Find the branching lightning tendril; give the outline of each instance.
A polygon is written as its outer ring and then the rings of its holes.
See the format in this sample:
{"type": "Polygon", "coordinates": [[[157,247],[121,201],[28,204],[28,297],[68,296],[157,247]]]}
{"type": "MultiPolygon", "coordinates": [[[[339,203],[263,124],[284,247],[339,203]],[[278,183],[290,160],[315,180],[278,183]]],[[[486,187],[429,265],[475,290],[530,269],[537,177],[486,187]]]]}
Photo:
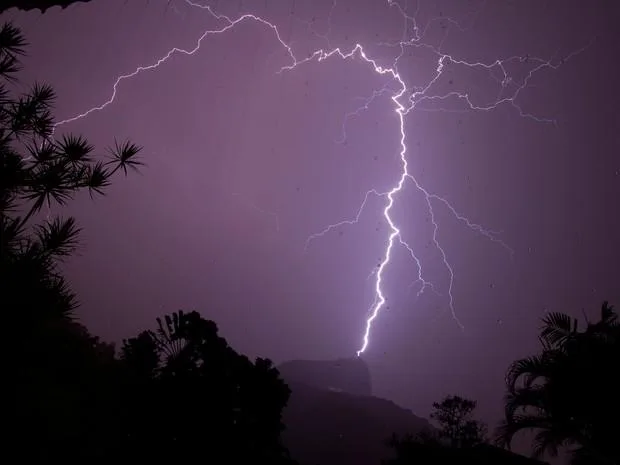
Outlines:
{"type": "MultiPolygon", "coordinates": [[[[411,15],[395,0],[387,0],[388,5],[398,10],[404,21],[403,38],[400,42],[378,45],[400,48],[400,52],[389,67],[380,66],[376,59],[369,57],[363,46],[359,43],[347,51],[330,45],[329,32],[321,35],[312,29],[312,25],[307,22],[308,30],[326,41],[328,48],[316,50],[304,59],[297,59],[290,45],[284,41],[276,25],[254,14],[244,14],[234,19],[216,12],[211,6],[185,0],[187,5],[206,11],[216,20],[224,23],[221,28],[205,30],[191,49],[173,48],[153,64],[137,67],[133,72],[118,76],[114,82],[110,98],[103,103],[73,117],[58,122],[56,126],[64,125],[86,117],[94,112],[104,109],[115,101],[120,83],[143,72],[155,70],[175,54],[192,55],[198,51],[206,37],[225,33],[244,21],[257,22],[272,30],[277,40],[289,56],[290,64],[281,68],[277,73],[290,72],[308,62],[321,62],[331,58],[363,60],[377,74],[389,77],[392,84],[396,84],[398,88],[394,91],[386,85],[368,97],[360,108],[345,115],[340,143],[347,138],[345,127],[348,119],[366,111],[375,99],[389,93],[398,117],[401,171],[397,181],[389,191],[382,192],[372,189],[367,192],[354,218],[329,225],[323,230],[308,237],[305,246],[306,251],[311,242],[346,224],[352,225],[358,222],[370,197],[374,196],[386,199],[383,216],[390,230],[386,243],[383,258],[370,275],[375,277],[375,296],[367,318],[360,348],[357,352],[358,356],[367,349],[373,324],[387,301],[383,290],[384,271],[390,262],[395,245],[400,245],[407,251],[416,264],[418,271],[417,281],[421,284],[418,296],[428,288],[440,296],[432,283],[423,277],[422,265],[413,248],[402,238],[401,231],[390,214],[399,193],[408,181],[423,195],[432,225],[432,242],[439,253],[449,277],[446,293],[451,314],[457,324],[463,327],[456,314],[453,295],[454,271],[438,238],[439,226],[435,211],[436,205],[443,205],[458,220],[467,227],[501,246],[513,255],[514,251],[498,237],[498,232],[489,230],[460,214],[447,199],[424,188],[410,171],[407,156],[405,117],[422,103],[440,103],[448,101],[461,101],[466,111],[489,111],[506,104],[514,107],[520,116],[544,123],[556,123],[551,119],[538,117],[523,110],[516,101],[519,95],[527,86],[534,74],[544,69],[557,69],[561,64],[586,48],[579,49],[554,64],[553,59],[517,56],[496,60],[491,63],[471,62],[456,58],[441,51],[442,45],[434,46],[423,41],[432,22],[440,18],[432,19],[422,28],[416,22],[417,12],[411,15]],[[468,93],[455,91],[437,94],[430,91],[444,73],[447,64],[485,70],[493,77],[493,72],[499,73],[501,78],[497,79],[501,89],[496,99],[488,104],[476,104],[468,93]],[[431,51],[437,58],[434,75],[424,86],[408,88],[398,69],[398,65],[407,47],[422,47],[431,51]],[[533,64],[524,78],[518,83],[507,70],[507,64],[512,62],[533,64]]],[[[443,17],[450,25],[462,30],[462,26],[454,19],[443,17]]],[[[332,15],[336,5],[334,0],[327,22],[331,31],[332,15]]]]}

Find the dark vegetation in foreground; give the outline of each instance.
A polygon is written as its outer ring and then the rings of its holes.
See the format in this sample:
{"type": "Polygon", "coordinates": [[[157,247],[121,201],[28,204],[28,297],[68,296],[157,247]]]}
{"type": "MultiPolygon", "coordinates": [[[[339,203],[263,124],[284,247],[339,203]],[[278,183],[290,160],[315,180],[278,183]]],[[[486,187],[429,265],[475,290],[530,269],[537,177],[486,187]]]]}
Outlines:
{"type": "MultiPolygon", "coordinates": [[[[52,114],[53,90],[45,85],[34,85],[28,93],[19,95],[12,86],[26,44],[18,29],[7,23],[0,30],[0,208],[1,216],[0,257],[1,301],[4,317],[9,388],[5,410],[5,455],[26,463],[107,463],[123,461],[146,463],[198,460],[215,463],[293,463],[281,438],[284,428],[282,414],[292,392],[268,359],[250,360],[234,351],[218,333],[216,323],[204,319],[196,312],[178,312],[157,320],[156,330],[147,330],[124,342],[118,354],[113,346],[101,341],[73,319],[78,302],[58,268],[59,262],[76,251],[79,230],[73,218],[44,218],[46,205],[67,203],[78,191],[101,195],[114,176],[139,167],[139,147],[130,142],[114,143],[105,156],[94,156],[94,147],[83,137],[54,135],[52,114]]],[[[549,314],[542,323],[540,353],[513,363],[507,373],[506,418],[490,440],[508,448],[514,436],[524,430],[535,430],[534,455],[555,454],[560,447],[570,452],[573,464],[610,465],[619,463],[620,326],[614,309],[604,302],[599,319],[580,330],[575,319],[560,313],[549,314]]],[[[443,463],[513,464],[533,462],[489,444],[485,426],[473,419],[475,402],[453,395],[434,405],[437,427],[389,439],[393,454],[384,464],[443,463]]],[[[364,454],[364,442],[352,444],[364,454]]],[[[335,419],[326,417],[318,420],[329,423],[335,419]]]]}
{"type": "Polygon", "coordinates": [[[13,8],[24,11],[34,10],[38,10],[44,13],[50,8],[59,7],[63,9],[76,3],[84,3],[92,0],[3,0],[2,4],[0,4],[0,13],[13,8]]]}

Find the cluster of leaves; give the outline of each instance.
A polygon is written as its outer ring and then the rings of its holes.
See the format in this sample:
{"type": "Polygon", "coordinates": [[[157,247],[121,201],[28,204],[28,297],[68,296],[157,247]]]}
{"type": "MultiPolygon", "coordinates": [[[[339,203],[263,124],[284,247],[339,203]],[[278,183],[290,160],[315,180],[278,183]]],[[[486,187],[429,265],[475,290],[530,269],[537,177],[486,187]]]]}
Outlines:
{"type": "Polygon", "coordinates": [[[79,191],[86,190],[92,195],[103,194],[115,172],[127,173],[128,169],[137,169],[142,163],[136,158],[141,148],[131,142],[115,143],[104,158],[95,156],[93,146],[82,136],[66,135],[56,139],[52,110],[55,98],[54,91],[48,85],[36,84],[25,94],[16,94],[13,84],[20,69],[20,58],[25,52],[26,42],[19,29],[8,22],[0,27],[0,238],[1,276],[8,294],[3,297],[23,323],[40,323],[70,317],[77,304],[75,296],[57,269],[57,261],[71,254],[76,249],[79,230],[74,219],[57,217],[33,223],[45,206],[64,205],[79,191]]]}
{"type": "Polygon", "coordinates": [[[574,452],[574,463],[603,464],[620,464],[617,440],[620,435],[618,420],[620,416],[620,378],[617,371],[620,366],[620,321],[612,306],[605,301],[602,306],[599,321],[592,323],[588,321],[585,330],[579,331],[577,320],[563,313],[551,313],[544,319],[540,337],[542,348],[541,354],[513,362],[507,374],[506,420],[499,431],[499,442],[508,446],[515,435],[522,430],[535,430],[534,453],[539,456],[546,452],[555,455],[560,447],[565,446],[574,452]]]}
{"type": "Polygon", "coordinates": [[[15,367],[23,372],[7,412],[12,427],[8,434],[9,449],[18,449],[21,458],[29,463],[51,463],[60,460],[78,463],[104,464],[121,460],[130,463],[164,463],[192,461],[198,458],[210,463],[248,463],[253,461],[274,465],[295,465],[279,438],[283,428],[281,415],[290,395],[289,389],[270,360],[260,358],[253,362],[233,350],[219,333],[215,323],[204,319],[196,312],[185,313],[181,311],[157,320],[157,331],[147,330],[124,342],[118,359],[113,346],[101,342],[82,326],[73,322],[65,322],[61,338],[59,329],[48,347],[53,355],[44,360],[32,356],[30,365],[24,365],[24,354],[20,354],[22,364],[15,367]]]}
{"type": "Polygon", "coordinates": [[[0,4],[0,13],[13,8],[26,11],[37,9],[44,13],[49,9],[58,6],[62,8],[65,8],[75,3],[91,1],[89,0],[3,0],[2,4],[0,4]]]}
{"type": "MultiPolygon", "coordinates": [[[[11,400],[5,419],[12,424],[7,443],[19,450],[25,461],[46,462],[57,453],[59,457],[79,438],[84,439],[84,431],[91,431],[91,438],[101,437],[99,420],[106,410],[106,381],[114,360],[114,349],[90,335],[84,327],[73,321],[73,313],[77,306],[77,299],[58,267],[60,261],[73,253],[78,244],[79,229],[74,218],[53,217],[42,210],[46,207],[63,206],[80,191],[88,191],[91,195],[102,194],[115,173],[139,167],[138,153],[141,148],[130,142],[116,143],[105,156],[96,156],[93,146],[83,137],[70,135],[55,137],[52,111],[55,97],[52,87],[36,83],[25,94],[19,91],[17,78],[27,43],[19,29],[8,22],[0,26],[0,280],[2,287],[0,302],[8,331],[8,346],[12,349],[5,372],[10,373],[9,391],[11,400]]],[[[87,448],[86,441],[82,441],[82,451],[87,448]]]]}
{"type": "Polygon", "coordinates": [[[151,461],[146,451],[154,444],[166,444],[166,448],[152,449],[152,460],[190,460],[205,453],[216,462],[237,463],[256,461],[263,463],[292,463],[279,439],[282,430],[281,413],[291,392],[269,360],[259,358],[253,363],[246,357],[235,352],[218,333],[215,323],[204,319],[196,312],[187,313],[179,312],[158,320],[157,331],[144,331],[137,336],[124,342],[121,353],[122,364],[128,369],[124,394],[124,411],[130,414],[121,420],[124,455],[139,456],[141,460],[151,461]],[[158,402],[165,402],[159,410],[153,408],[158,402]]]}

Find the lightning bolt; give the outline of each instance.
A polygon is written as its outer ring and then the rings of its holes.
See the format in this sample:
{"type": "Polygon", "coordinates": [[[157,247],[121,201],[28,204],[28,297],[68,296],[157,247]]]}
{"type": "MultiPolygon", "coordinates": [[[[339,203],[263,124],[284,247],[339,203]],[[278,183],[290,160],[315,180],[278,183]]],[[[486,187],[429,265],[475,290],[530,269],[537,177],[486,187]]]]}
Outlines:
{"type": "Polygon", "coordinates": [[[364,100],[363,105],[353,111],[346,113],[342,125],[341,137],[336,141],[339,144],[344,144],[347,140],[346,125],[348,121],[352,118],[360,115],[364,111],[368,110],[370,106],[375,100],[377,98],[386,94],[390,92],[387,85],[382,88],[383,89],[373,91],[372,95],[366,98],[358,97],[357,100],[364,100]]]}
{"type": "MultiPolygon", "coordinates": [[[[524,56],[514,56],[496,60],[491,63],[471,62],[457,58],[442,51],[443,44],[452,26],[465,31],[459,21],[444,17],[431,19],[421,28],[416,19],[418,11],[411,15],[396,0],[387,0],[388,7],[397,9],[403,19],[403,38],[399,42],[374,44],[401,49],[390,66],[385,67],[369,56],[362,45],[358,43],[347,51],[331,46],[329,39],[332,25],[332,15],[336,6],[334,1],[328,17],[328,32],[318,34],[306,20],[308,30],[325,41],[328,48],[316,50],[303,59],[297,59],[291,46],[284,41],[276,25],[257,15],[247,13],[234,18],[216,12],[211,6],[185,0],[188,6],[203,10],[223,25],[218,28],[205,30],[191,49],[173,48],[152,64],[139,66],[132,72],[118,76],[113,84],[111,96],[103,103],[75,116],[56,123],[55,127],[73,122],[105,109],[115,101],[118,87],[122,81],[132,78],[143,72],[156,70],[175,54],[191,56],[199,50],[204,40],[209,36],[226,33],[242,22],[255,21],[274,32],[275,37],[290,59],[290,64],[281,68],[277,73],[290,72],[309,62],[322,62],[332,58],[346,60],[359,59],[368,65],[373,72],[386,77],[397,89],[390,89],[387,84],[364,100],[364,104],[344,117],[341,142],[346,140],[346,122],[367,109],[374,100],[389,94],[398,120],[401,171],[392,188],[383,193],[371,188],[366,193],[353,219],[339,221],[308,237],[304,250],[308,250],[311,242],[344,225],[353,225],[358,222],[371,196],[386,199],[382,214],[390,230],[381,262],[368,277],[375,276],[375,295],[367,317],[361,345],[357,353],[359,357],[368,347],[373,324],[387,301],[383,288],[384,274],[397,245],[405,249],[416,264],[418,271],[417,282],[422,283],[418,296],[428,288],[440,296],[432,283],[423,277],[423,267],[413,248],[402,237],[401,230],[394,222],[391,212],[399,194],[408,182],[423,195],[432,225],[432,241],[440,256],[449,277],[446,293],[451,314],[455,322],[463,328],[456,314],[453,295],[455,275],[445,250],[438,239],[439,224],[436,218],[436,205],[442,205],[463,225],[504,248],[513,257],[514,251],[498,237],[500,233],[485,228],[459,213],[447,199],[425,188],[410,171],[405,123],[407,115],[415,109],[430,110],[423,105],[431,105],[431,111],[490,111],[504,105],[511,105],[520,116],[541,123],[556,124],[555,120],[534,115],[523,110],[518,103],[518,97],[535,74],[545,69],[555,69],[588,47],[592,42],[559,60],[524,56]],[[453,91],[435,94],[434,87],[444,74],[448,65],[483,70],[500,85],[500,90],[496,98],[489,103],[476,103],[467,92],[453,91]],[[408,46],[429,49],[436,57],[436,68],[432,77],[425,85],[409,88],[399,71],[398,64],[408,46]],[[450,24],[438,47],[425,42],[425,37],[432,23],[441,20],[450,24]],[[515,79],[508,71],[507,65],[514,62],[531,66],[522,80],[515,79]],[[461,109],[457,110],[433,106],[448,102],[461,103],[461,109]]],[[[473,13],[474,21],[484,6],[484,1],[479,10],[473,13]]],[[[271,216],[275,213],[263,211],[271,216]]]]}

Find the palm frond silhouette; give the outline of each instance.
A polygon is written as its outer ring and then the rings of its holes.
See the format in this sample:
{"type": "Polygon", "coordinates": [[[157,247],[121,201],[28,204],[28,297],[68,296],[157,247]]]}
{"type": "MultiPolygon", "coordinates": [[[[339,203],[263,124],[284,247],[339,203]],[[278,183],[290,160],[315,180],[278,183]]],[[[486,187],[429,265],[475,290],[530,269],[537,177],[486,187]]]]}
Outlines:
{"type": "Polygon", "coordinates": [[[54,135],[54,120],[52,112],[56,96],[50,85],[35,83],[26,93],[9,92],[9,86],[17,81],[16,73],[21,69],[20,57],[25,54],[27,43],[20,30],[7,21],[0,28],[0,178],[1,252],[2,276],[6,281],[7,289],[2,298],[8,309],[21,309],[10,313],[19,321],[24,318],[35,321],[38,314],[43,322],[47,317],[63,319],[70,318],[77,305],[77,300],[57,268],[57,261],[73,253],[77,248],[80,229],[73,218],[54,217],[42,219],[38,216],[44,207],[65,206],[80,190],[87,190],[91,196],[104,194],[112,175],[119,170],[127,174],[127,168],[136,169],[143,164],[137,157],[142,148],[131,142],[116,142],[106,156],[98,156],[93,145],[84,137],[68,134],[54,135]]]}
{"type": "Polygon", "coordinates": [[[591,465],[603,465],[616,463],[620,460],[615,442],[620,435],[617,419],[620,414],[620,382],[617,375],[617,368],[620,364],[620,327],[617,314],[607,301],[601,307],[599,321],[587,323],[585,329],[580,330],[576,319],[561,313],[551,313],[544,318],[540,334],[542,349],[540,354],[521,359],[512,363],[506,374],[505,420],[498,429],[496,439],[499,445],[509,447],[514,436],[524,430],[536,431],[533,441],[534,453],[538,456],[548,453],[555,456],[560,448],[567,448],[572,451],[575,463],[584,463],[585,456],[591,465]]]}

